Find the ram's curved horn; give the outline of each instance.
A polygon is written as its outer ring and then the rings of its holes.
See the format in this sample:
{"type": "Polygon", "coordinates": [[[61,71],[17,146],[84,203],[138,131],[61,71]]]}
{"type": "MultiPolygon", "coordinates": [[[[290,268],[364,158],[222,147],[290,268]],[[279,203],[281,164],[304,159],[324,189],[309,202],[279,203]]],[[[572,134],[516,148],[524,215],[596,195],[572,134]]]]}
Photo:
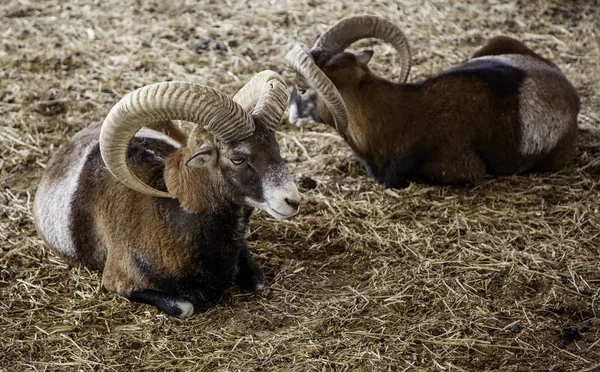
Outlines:
{"type": "Polygon", "coordinates": [[[275,72],[270,70],[266,70],[257,74],[236,93],[233,100],[239,104],[256,119],[260,119],[273,133],[280,121],[288,101],[288,96],[285,83],[281,76],[275,72]]]}
{"type": "Polygon", "coordinates": [[[127,155],[130,141],[137,131],[145,125],[166,120],[183,120],[192,122],[203,127],[212,132],[216,139],[225,143],[246,138],[254,132],[254,121],[246,111],[229,97],[215,89],[197,84],[182,82],[168,82],[149,85],[138,89],[126,95],[111,109],[101,128],[100,139],[100,148],[102,157],[108,169],[120,182],[137,191],[146,194],[159,197],[173,197],[169,193],[154,189],[144,183],[131,171],[127,162],[127,155]]]}
{"type": "Polygon", "coordinates": [[[358,15],[348,17],[341,20],[325,31],[318,39],[311,50],[311,52],[317,52],[321,51],[331,55],[337,54],[342,52],[355,41],[366,38],[379,38],[389,43],[396,49],[400,56],[401,70],[399,82],[403,83],[407,80],[411,66],[411,59],[410,50],[407,39],[403,33],[397,26],[383,18],[371,15],[358,15]]]}
{"type": "Polygon", "coordinates": [[[311,57],[298,45],[297,45],[289,51],[285,58],[299,74],[301,74],[307,81],[318,93],[332,114],[335,122],[336,130],[344,137],[348,122],[348,114],[346,106],[339,92],[332,82],[325,74],[315,63],[311,57]]]}

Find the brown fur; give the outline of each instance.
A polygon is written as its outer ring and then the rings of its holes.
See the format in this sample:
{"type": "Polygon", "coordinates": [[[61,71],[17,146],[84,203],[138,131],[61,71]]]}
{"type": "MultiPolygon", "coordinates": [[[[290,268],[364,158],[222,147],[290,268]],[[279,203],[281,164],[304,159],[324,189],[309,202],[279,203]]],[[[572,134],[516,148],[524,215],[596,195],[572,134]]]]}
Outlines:
{"type": "MultiPolygon", "coordinates": [[[[69,263],[103,271],[103,285],[109,290],[136,301],[151,303],[172,315],[189,315],[191,307],[202,308],[216,301],[234,281],[245,289],[254,291],[262,288],[264,281],[262,272],[253,261],[244,237],[250,208],[242,211],[241,202],[248,198],[258,201],[262,194],[264,173],[277,188],[292,180],[280,156],[274,133],[257,120],[255,133],[247,139],[225,144],[218,142],[204,129],[195,127],[183,147],[151,136],[134,137],[129,147],[128,162],[133,173],[143,182],[156,189],[170,192],[175,198],[157,198],[139,193],[122,184],[110,174],[101,158],[98,144],[100,125],[89,126],[78,133],[56,153],[43,174],[41,189],[69,174],[75,174],[70,164],[84,164],[75,179],[76,188],[69,202],[68,226],[48,222],[56,206],[51,203],[42,204],[45,228],[58,239],[61,249],[51,248],[69,263]],[[234,165],[229,155],[234,158],[245,156],[243,164],[234,165]],[[207,148],[211,150],[208,157],[197,157],[190,163],[195,154],[205,155],[207,148]],[[86,149],[84,163],[78,162],[86,149]],[[280,171],[273,178],[273,168],[280,171]]],[[[173,134],[173,122],[155,123],[151,128],[173,134]]],[[[62,187],[57,187],[54,194],[41,193],[42,201],[44,195],[60,199],[62,187]]],[[[284,191],[281,198],[295,194],[284,191]]]]}
{"type": "MultiPolygon", "coordinates": [[[[167,199],[156,199],[133,191],[116,180],[106,169],[104,165],[96,166],[89,164],[82,173],[80,190],[86,190],[81,199],[76,199],[73,208],[81,216],[80,223],[73,225],[73,235],[89,237],[91,244],[81,244],[76,260],[68,260],[73,265],[82,265],[103,271],[102,281],[106,289],[127,297],[136,291],[159,290],[140,269],[136,261],[140,257],[152,267],[160,268],[160,274],[175,280],[184,276],[199,275],[204,267],[195,255],[193,245],[200,243],[190,235],[175,231],[162,214],[167,213],[163,203],[178,204],[167,199]],[[94,220],[84,221],[88,216],[95,216],[94,220]],[[154,213],[143,213],[154,209],[154,213]]],[[[185,167],[185,162],[192,152],[187,146],[168,155],[164,172],[169,175],[162,181],[160,163],[141,166],[139,162],[131,162],[132,171],[144,182],[158,189],[165,190],[165,185],[181,198],[182,206],[191,213],[214,209],[217,202],[223,204],[223,194],[215,188],[198,188],[198,185],[206,185],[212,181],[204,178],[210,171],[185,167]]],[[[166,148],[154,147],[158,155],[165,157],[171,152],[166,148]]],[[[202,138],[196,137],[187,141],[194,146],[201,142],[202,138]]],[[[99,126],[93,130],[88,137],[97,139],[99,126]]],[[[92,161],[102,161],[97,155],[92,161]]],[[[68,153],[69,144],[63,146],[68,153]]]]}
{"type": "Polygon", "coordinates": [[[216,146],[213,136],[207,131],[197,127],[192,132],[187,142],[187,146],[174,153],[167,158],[164,176],[166,185],[169,192],[179,200],[184,210],[190,213],[196,213],[213,212],[226,200],[234,198],[229,193],[222,175],[216,168],[219,163],[215,163],[212,167],[208,167],[200,169],[187,167],[186,163],[201,146],[206,143],[216,146]]]}
{"type": "MultiPolygon", "coordinates": [[[[132,291],[148,288],[152,288],[150,284],[137,269],[132,253],[145,251],[149,256],[160,256],[162,247],[170,240],[177,241],[175,237],[170,236],[168,226],[163,226],[153,214],[142,213],[141,211],[154,209],[154,202],[152,198],[134,191],[120,183],[108,172],[103,164],[90,164],[84,169],[80,179],[80,190],[86,194],[74,200],[73,210],[77,213],[76,218],[81,222],[72,226],[74,236],[83,237],[90,240],[81,242],[78,263],[94,269],[103,270],[103,283],[106,288],[126,296],[132,291]]],[[[153,166],[140,166],[139,162],[132,162],[132,171],[143,181],[159,189],[165,189],[163,182],[156,176],[160,175],[162,166],[156,162],[153,166]]],[[[157,155],[165,156],[173,150],[165,146],[155,148],[157,155]]],[[[166,262],[177,262],[177,256],[180,250],[174,250],[166,262]]],[[[97,140],[97,130],[89,136],[97,140]]],[[[97,156],[90,161],[101,162],[101,158],[97,156]]]]}
{"type": "MultiPolygon", "coordinates": [[[[337,88],[344,99],[349,112],[349,122],[345,136],[348,143],[369,167],[374,175],[382,174],[393,158],[416,152],[414,158],[424,163],[414,171],[434,183],[478,182],[486,173],[507,174],[520,172],[531,169],[556,170],[564,165],[575,146],[576,122],[571,123],[569,131],[550,153],[528,156],[519,155],[520,135],[519,94],[501,96],[504,101],[499,101],[483,80],[467,74],[452,74],[464,68],[460,66],[446,72],[444,78],[432,78],[431,83],[417,84],[397,84],[374,75],[365,64],[358,62],[355,56],[348,52],[330,58],[321,68],[337,88]]],[[[517,40],[504,37],[490,39],[474,56],[495,55],[508,53],[529,55],[538,58],[554,67],[551,62],[540,57],[517,40]]],[[[578,112],[578,96],[568,81],[564,78],[564,91],[571,92],[573,99],[565,109],[578,112]]],[[[324,104],[318,101],[318,112],[324,123],[334,126],[333,117],[324,104]]],[[[562,100],[564,95],[562,93],[546,99],[562,100]]]]}
{"type": "MultiPolygon", "coordinates": [[[[174,234],[168,225],[164,225],[153,214],[141,213],[155,208],[154,198],[133,191],[116,180],[103,166],[86,166],[80,179],[80,190],[86,194],[76,199],[72,208],[79,216],[97,216],[91,221],[80,220],[72,225],[73,237],[91,237],[93,244],[81,244],[76,257],[65,257],[59,250],[50,246],[55,253],[72,265],[82,265],[103,271],[103,284],[108,290],[127,296],[134,291],[149,289],[156,289],[137,268],[133,254],[137,252],[143,252],[146,259],[163,267],[166,273],[174,278],[181,274],[181,267],[185,267],[191,258],[189,247],[190,241],[183,236],[174,234]],[[177,249],[165,250],[167,246],[179,247],[177,249]]],[[[178,181],[188,176],[192,179],[180,182],[173,188],[177,196],[188,194],[192,197],[182,199],[188,210],[203,211],[218,201],[209,191],[197,194],[189,190],[192,182],[202,186],[202,171],[187,169],[184,164],[190,149],[185,147],[168,157],[165,171],[178,181]],[[204,205],[202,197],[210,201],[208,205],[204,205]],[[181,170],[186,175],[177,175],[181,170]]],[[[100,125],[94,125],[83,130],[69,143],[62,146],[49,163],[47,168],[53,171],[44,172],[42,183],[61,177],[70,160],[68,153],[98,138],[100,125]]],[[[141,167],[134,162],[131,169],[141,180],[159,189],[165,189],[161,180],[156,178],[160,171],[160,166],[141,167]]],[[[169,154],[164,148],[158,155],[165,156],[169,154]]],[[[94,161],[102,161],[98,156],[94,161]]]]}

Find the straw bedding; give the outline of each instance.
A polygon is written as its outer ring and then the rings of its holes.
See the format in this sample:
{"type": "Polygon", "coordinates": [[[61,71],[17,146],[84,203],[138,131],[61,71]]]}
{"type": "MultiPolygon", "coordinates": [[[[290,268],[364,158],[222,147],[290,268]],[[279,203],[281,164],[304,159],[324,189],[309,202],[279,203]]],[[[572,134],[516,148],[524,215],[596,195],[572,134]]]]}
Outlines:
{"type": "MultiPolygon", "coordinates": [[[[0,3],[0,371],[100,370],[248,370],[283,371],[417,370],[456,371],[486,370],[589,371],[600,369],[600,221],[598,180],[600,176],[600,8],[595,1],[453,1],[434,0],[360,1],[183,1],[108,0],[48,1],[8,0],[0,3]],[[414,65],[410,80],[422,79],[467,58],[487,37],[502,34],[513,35],[560,66],[582,95],[579,148],[567,168],[557,173],[490,178],[473,187],[440,187],[414,183],[402,190],[386,190],[369,178],[338,135],[321,125],[311,124],[299,130],[284,122],[277,133],[283,154],[303,194],[302,213],[290,220],[276,221],[259,212],[253,216],[248,235],[249,245],[266,276],[266,288],[258,294],[246,294],[234,287],[217,307],[186,320],[169,317],[146,305],[135,304],[102,289],[99,273],[69,267],[46,250],[32,225],[31,206],[41,171],[56,148],[84,126],[103,120],[111,106],[126,93],[145,84],[167,80],[183,80],[206,84],[232,94],[255,73],[267,68],[279,71],[291,85],[293,74],[282,58],[296,41],[309,46],[326,27],[346,15],[368,12],[381,15],[401,25],[412,45],[414,65]]],[[[394,51],[385,44],[365,40],[359,45],[375,49],[374,70],[390,78],[399,73],[394,51]]]]}

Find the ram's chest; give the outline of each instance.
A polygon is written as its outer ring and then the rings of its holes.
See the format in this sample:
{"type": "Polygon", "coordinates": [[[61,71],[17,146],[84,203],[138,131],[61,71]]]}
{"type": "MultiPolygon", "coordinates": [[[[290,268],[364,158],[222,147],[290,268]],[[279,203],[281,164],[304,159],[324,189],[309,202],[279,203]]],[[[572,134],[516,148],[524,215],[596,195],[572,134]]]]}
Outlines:
{"type": "Polygon", "coordinates": [[[171,226],[163,230],[159,229],[149,236],[146,243],[150,246],[154,244],[154,249],[136,253],[135,261],[141,275],[147,277],[155,286],[164,290],[173,290],[180,292],[187,288],[187,290],[214,282],[216,286],[221,282],[228,282],[232,280],[237,268],[240,251],[245,245],[244,230],[238,219],[207,218],[187,223],[184,230],[171,226]]]}

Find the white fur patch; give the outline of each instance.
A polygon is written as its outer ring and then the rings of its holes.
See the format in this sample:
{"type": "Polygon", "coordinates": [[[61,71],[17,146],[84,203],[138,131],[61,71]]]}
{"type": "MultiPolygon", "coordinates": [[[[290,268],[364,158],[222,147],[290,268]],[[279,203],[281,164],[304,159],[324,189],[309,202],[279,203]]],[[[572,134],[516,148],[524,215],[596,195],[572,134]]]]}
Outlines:
{"type": "Polygon", "coordinates": [[[471,59],[470,63],[481,60],[494,60],[524,70],[527,75],[520,89],[519,100],[519,115],[521,119],[521,137],[520,152],[524,155],[534,155],[548,152],[554,148],[562,137],[569,132],[574,114],[568,104],[570,92],[564,92],[565,77],[558,69],[538,59],[524,55],[504,55],[500,56],[487,56],[471,59]],[[557,100],[557,94],[565,95],[557,100]]]}
{"type": "Polygon", "coordinates": [[[156,139],[165,142],[170,145],[178,149],[182,145],[174,139],[165,134],[161,132],[150,129],[143,127],[134,136],[138,138],[143,138],[156,139]]]}
{"type": "MultiPolygon", "coordinates": [[[[300,113],[298,109],[298,105],[295,101],[291,101],[289,107],[288,106],[289,114],[288,119],[290,123],[298,127],[301,127],[311,122],[313,122],[313,118],[309,114],[304,112],[300,113]],[[308,115],[306,116],[299,116],[301,115],[308,115]]],[[[310,102],[307,105],[309,109],[308,112],[314,107],[314,103],[310,102]]]]}
{"type": "MultiPolygon", "coordinates": [[[[52,180],[40,184],[34,200],[37,225],[41,233],[49,244],[66,257],[75,257],[75,246],[69,228],[72,212],[72,201],[77,188],[80,175],[88,156],[98,141],[92,140],[84,146],[81,146],[68,155],[74,160],[62,175],[54,174],[52,180]]],[[[143,127],[135,136],[139,138],[151,138],[165,142],[177,148],[182,146],[172,138],[160,132],[143,127]]]]}
{"type": "Polygon", "coordinates": [[[291,101],[289,107],[289,114],[288,119],[291,124],[298,125],[297,122],[299,118],[298,117],[298,107],[296,103],[296,102],[291,101]]]}
{"type": "Polygon", "coordinates": [[[522,122],[521,135],[522,140],[520,150],[522,154],[531,155],[539,154],[548,152],[554,148],[558,142],[568,131],[572,116],[570,112],[560,107],[544,97],[548,89],[560,89],[560,87],[550,87],[535,81],[535,79],[527,78],[524,83],[521,89],[521,93],[519,111],[522,122]]]}
{"type": "Polygon", "coordinates": [[[79,177],[89,155],[93,148],[98,142],[96,140],[90,142],[84,147],[79,147],[78,151],[70,154],[75,160],[66,171],[64,175],[54,175],[55,178],[47,182],[41,183],[36,195],[35,202],[36,221],[41,233],[49,244],[66,257],[75,257],[75,247],[69,227],[70,226],[72,211],[72,203],[74,195],[77,190],[79,177]]]}
{"type": "Polygon", "coordinates": [[[291,177],[289,170],[284,167],[277,169],[270,169],[265,176],[262,183],[264,203],[246,197],[246,201],[247,205],[264,210],[276,219],[282,219],[290,217],[298,213],[299,207],[290,205],[288,201],[294,202],[299,205],[301,198],[297,188],[291,177]]]}
{"type": "Polygon", "coordinates": [[[178,307],[181,311],[181,314],[178,316],[182,318],[187,318],[193,315],[194,313],[194,308],[193,304],[187,301],[177,301],[174,305],[178,307]]]}

